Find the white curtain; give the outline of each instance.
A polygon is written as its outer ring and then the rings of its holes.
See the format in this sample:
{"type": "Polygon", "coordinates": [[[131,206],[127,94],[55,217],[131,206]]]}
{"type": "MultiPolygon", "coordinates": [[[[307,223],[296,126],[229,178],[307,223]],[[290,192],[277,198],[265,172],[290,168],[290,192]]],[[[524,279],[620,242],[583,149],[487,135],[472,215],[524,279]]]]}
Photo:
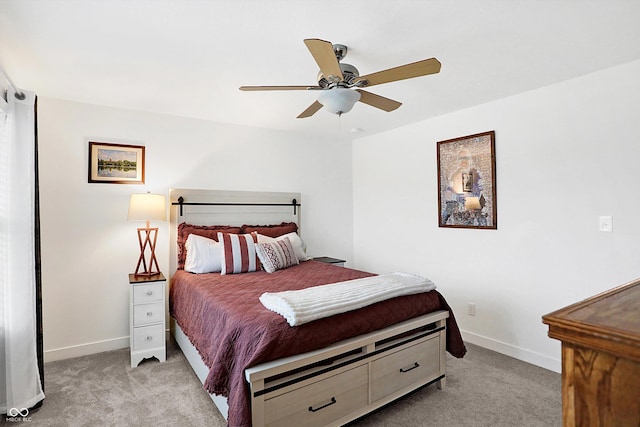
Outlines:
{"type": "Polygon", "coordinates": [[[35,405],[44,398],[37,361],[36,308],[35,233],[34,225],[35,221],[35,93],[25,91],[26,100],[15,99],[14,92],[10,89],[7,94],[7,102],[0,114],[0,413],[11,415],[35,405]]]}

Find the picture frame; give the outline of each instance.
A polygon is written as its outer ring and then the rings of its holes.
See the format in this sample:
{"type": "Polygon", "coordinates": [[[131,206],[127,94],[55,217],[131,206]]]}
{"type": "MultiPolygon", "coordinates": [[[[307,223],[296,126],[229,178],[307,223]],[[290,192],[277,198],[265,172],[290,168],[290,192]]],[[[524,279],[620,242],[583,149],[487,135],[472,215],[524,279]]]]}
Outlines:
{"type": "Polygon", "coordinates": [[[89,141],[88,178],[89,183],[133,184],[144,184],[145,180],[145,146],[110,143],[93,141],[89,141]]]}
{"type": "Polygon", "coordinates": [[[485,229],[497,229],[496,167],[495,154],[495,130],[437,142],[438,198],[438,217],[439,227],[485,229]]]}

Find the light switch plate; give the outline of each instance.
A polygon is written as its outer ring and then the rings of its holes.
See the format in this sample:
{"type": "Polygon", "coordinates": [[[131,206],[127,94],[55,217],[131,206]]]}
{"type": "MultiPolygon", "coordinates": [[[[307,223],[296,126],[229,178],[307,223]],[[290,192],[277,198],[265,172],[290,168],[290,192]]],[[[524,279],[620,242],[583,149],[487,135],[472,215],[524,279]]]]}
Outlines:
{"type": "Polygon", "coordinates": [[[610,216],[600,216],[599,219],[599,230],[602,232],[612,232],[612,217],[610,216]]]}

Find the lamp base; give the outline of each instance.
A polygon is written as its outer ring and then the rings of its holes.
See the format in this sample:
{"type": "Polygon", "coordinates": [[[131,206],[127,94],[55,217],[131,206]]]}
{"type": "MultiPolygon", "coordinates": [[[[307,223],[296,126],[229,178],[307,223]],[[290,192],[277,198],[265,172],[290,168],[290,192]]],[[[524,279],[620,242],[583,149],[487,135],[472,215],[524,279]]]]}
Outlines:
{"type": "Polygon", "coordinates": [[[160,273],[158,263],[155,254],[155,250],[157,239],[158,228],[152,228],[146,227],[146,228],[137,228],[140,250],[140,254],[134,275],[137,276],[152,276],[160,273]],[[148,259],[148,264],[145,255],[148,246],[150,253],[148,259]],[[144,267],[142,271],[140,271],[140,267],[144,267]],[[143,232],[145,236],[143,240],[143,232]]]}
{"type": "Polygon", "coordinates": [[[139,277],[148,277],[157,275],[161,273],[160,271],[144,271],[142,272],[138,272],[134,273],[134,276],[139,277]]]}

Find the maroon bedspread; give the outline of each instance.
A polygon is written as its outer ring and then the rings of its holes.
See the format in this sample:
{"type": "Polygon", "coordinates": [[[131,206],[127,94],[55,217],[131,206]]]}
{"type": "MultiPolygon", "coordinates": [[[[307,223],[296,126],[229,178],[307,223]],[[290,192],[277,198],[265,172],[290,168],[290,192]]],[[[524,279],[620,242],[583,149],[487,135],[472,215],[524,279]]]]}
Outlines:
{"type": "Polygon", "coordinates": [[[321,348],[345,339],[384,328],[393,324],[440,309],[449,310],[450,316],[447,321],[447,349],[454,357],[463,357],[466,350],[453,314],[444,298],[436,291],[394,298],[353,311],[318,320],[295,327],[289,326],[283,317],[264,308],[258,298],[264,292],[275,292],[298,289],[370,276],[374,274],[312,261],[269,274],[263,271],[243,274],[223,275],[216,273],[196,275],[180,270],[174,276],[170,290],[170,312],[195,347],[210,370],[204,384],[208,392],[227,396],[229,405],[228,426],[250,426],[249,390],[243,374],[246,368],[268,361],[321,348]]]}

